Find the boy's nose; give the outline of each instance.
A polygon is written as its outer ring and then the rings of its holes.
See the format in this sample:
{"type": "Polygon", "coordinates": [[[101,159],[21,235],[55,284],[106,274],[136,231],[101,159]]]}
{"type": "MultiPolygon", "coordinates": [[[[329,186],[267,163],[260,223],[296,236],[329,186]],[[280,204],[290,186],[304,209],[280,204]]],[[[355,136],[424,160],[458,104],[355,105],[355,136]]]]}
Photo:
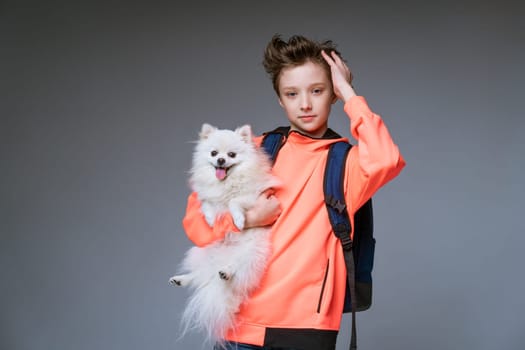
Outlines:
{"type": "Polygon", "coordinates": [[[310,99],[306,96],[303,96],[301,100],[301,110],[305,111],[309,111],[312,108],[310,99]]]}

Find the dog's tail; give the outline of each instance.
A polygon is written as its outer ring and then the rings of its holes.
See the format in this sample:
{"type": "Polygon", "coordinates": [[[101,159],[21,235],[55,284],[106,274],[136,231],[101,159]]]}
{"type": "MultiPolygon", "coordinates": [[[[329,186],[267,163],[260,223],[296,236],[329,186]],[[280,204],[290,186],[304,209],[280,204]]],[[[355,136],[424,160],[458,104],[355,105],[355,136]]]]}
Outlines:
{"type": "Polygon", "coordinates": [[[183,313],[181,321],[182,332],[181,337],[189,331],[194,331],[204,332],[207,338],[206,342],[215,342],[225,338],[227,332],[235,326],[234,316],[238,309],[242,300],[242,296],[236,296],[232,290],[228,285],[231,282],[222,280],[218,276],[211,280],[206,284],[195,288],[189,298],[183,313]]]}

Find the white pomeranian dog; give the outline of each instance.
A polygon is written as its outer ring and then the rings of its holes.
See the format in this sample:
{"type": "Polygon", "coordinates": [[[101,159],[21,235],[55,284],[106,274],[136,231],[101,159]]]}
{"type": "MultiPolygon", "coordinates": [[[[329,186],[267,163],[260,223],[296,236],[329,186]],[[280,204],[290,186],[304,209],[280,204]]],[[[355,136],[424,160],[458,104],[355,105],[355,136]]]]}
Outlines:
{"type": "Polygon", "coordinates": [[[280,186],[279,182],[271,173],[271,162],[263,149],[259,149],[253,142],[251,127],[247,124],[234,130],[218,129],[208,124],[203,124],[193,156],[193,162],[190,174],[190,185],[197,194],[201,204],[201,210],[208,224],[213,227],[216,217],[226,212],[231,214],[235,225],[240,229],[241,233],[227,233],[224,239],[212,243],[204,247],[193,247],[188,250],[182,263],[181,274],[171,277],[170,282],[174,285],[190,287],[192,291],[182,316],[182,335],[189,330],[204,331],[210,341],[221,341],[229,329],[235,329],[234,316],[240,306],[259,283],[265,269],[270,250],[268,227],[245,228],[245,211],[254,204],[258,196],[266,190],[280,186]]]}

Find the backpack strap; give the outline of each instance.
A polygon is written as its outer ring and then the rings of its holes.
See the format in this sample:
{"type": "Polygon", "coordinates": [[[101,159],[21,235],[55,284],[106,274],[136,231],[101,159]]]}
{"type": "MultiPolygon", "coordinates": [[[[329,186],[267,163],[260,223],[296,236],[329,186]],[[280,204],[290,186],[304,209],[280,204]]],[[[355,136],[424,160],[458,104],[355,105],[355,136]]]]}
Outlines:
{"type": "Polygon", "coordinates": [[[328,154],[324,177],[324,184],[325,202],[329,218],[331,224],[335,235],[337,236],[341,243],[347,270],[347,280],[350,293],[352,320],[352,327],[350,349],[357,349],[356,314],[356,293],[355,278],[356,272],[353,254],[353,243],[350,236],[352,230],[351,223],[347,209],[344,194],[344,188],[345,164],[348,153],[352,146],[348,142],[340,141],[331,145],[328,154]]]}
{"type": "Polygon", "coordinates": [[[350,238],[350,233],[352,230],[344,196],[344,181],[346,157],[351,147],[349,143],[342,141],[331,144],[328,154],[324,177],[324,187],[325,201],[330,221],[335,234],[341,241],[344,250],[348,250],[352,248],[352,242],[350,238]]]}
{"type": "Polygon", "coordinates": [[[274,130],[264,134],[261,146],[270,157],[273,163],[275,162],[277,155],[280,149],[285,142],[289,132],[290,127],[279,127],[274,130]]]}

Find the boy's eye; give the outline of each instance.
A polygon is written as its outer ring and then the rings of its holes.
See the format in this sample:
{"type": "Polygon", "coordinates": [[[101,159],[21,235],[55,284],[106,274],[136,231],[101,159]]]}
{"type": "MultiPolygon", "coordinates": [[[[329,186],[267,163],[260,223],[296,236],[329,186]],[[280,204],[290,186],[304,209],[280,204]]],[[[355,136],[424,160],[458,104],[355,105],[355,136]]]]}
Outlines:
{"type": "Polygon", "coordinates": [[[322,89],[320,88],[315,88],[317,89],[313,89],[313,93],[315,94],[319,94],[322,93],[322,89]]]}
{"type": "Polygon", "coordinates": [[[235,158],[236,157],[236,153],[234,152],[228,152],[228,156],[231,158],[235,158]]]}
{"type": "Polygon", "coordinates": [[[211,156],[213,157],[217,156],[218,152],[216,150],[212,150],[214,151],[211,151],[211,156]]]}
{"type": "Polygon", "coordinates": [[[295,92],[287,92],[286,91],[285,96],[289,97],[293,97],[297,95],[297,93],[295,92]]]}

